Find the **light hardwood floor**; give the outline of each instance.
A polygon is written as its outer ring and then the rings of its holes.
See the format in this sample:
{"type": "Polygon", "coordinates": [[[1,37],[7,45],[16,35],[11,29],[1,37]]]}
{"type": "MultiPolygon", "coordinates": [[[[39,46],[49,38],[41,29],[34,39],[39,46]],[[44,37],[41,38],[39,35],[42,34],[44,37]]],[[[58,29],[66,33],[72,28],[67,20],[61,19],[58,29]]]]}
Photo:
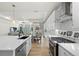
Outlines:
{"type": "Polygon", "coordinates": [[[29,56],[49,56],[49,43],[48,39],[43,38],[41,41],[41,43],[35,42],[32,43],[32,48],[29,54],[29,56]]]}

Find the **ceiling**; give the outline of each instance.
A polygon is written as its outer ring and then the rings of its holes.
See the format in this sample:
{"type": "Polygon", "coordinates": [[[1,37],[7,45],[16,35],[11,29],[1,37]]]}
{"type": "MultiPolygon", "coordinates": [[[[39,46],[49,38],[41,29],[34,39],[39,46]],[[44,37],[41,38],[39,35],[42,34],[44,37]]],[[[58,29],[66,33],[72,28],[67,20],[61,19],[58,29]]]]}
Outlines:
{"type": "Polygon", "coordinates": [[[60,3],[58,2],[0,2],[0,17],[4,16],[8,17],[7,18],[12,20],[14,18],[16,20],[22,21],[23,20],[27,20],[33,22],[43,22],[52,10],[56,8],[55,7],[60,3]],[[15,7],[13,8],[12,6],[14,3],[15,7]],[[1,16],[1,15],[2,15],[3,16],[1,16]],[[11,18],[8,18],[9,17],[11,18]]]}

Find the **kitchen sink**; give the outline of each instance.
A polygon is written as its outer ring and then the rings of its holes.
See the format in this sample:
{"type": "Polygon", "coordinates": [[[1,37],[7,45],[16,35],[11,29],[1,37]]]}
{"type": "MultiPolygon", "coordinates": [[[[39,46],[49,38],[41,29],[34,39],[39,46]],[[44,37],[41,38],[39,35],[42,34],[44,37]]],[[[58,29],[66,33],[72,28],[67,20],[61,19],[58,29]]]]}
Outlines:
{"type": "Polygon", "coordinates": [[[23,36],[19,38],[17,39],[25,39],[29,37],[30,36],[23,36]]]}

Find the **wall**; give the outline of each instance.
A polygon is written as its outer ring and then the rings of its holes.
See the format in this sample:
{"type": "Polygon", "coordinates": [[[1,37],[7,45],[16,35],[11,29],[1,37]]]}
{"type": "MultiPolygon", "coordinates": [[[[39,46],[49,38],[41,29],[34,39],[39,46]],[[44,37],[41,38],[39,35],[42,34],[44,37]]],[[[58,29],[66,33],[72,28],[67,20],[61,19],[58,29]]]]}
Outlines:
{"type": "Polygon", "coordinates": [[[10,25],[8,21],[4,21],[7,19],[4,19],[0,18],[0,36],[3,35],[7,35],[9,31],[9,25],[10,25]]]}
{"type": "Polygon", "coordinates": [[[43,34],[48,35],[55,35],[56,34],[56,30],[72,30],[73,22],[72,20],[63,22],[64,23],[55,23],[55,11],[53,11],[53,12],[44,25],[44,29],[45,33],[43,34]]]}
{"type": "Polygon", "coordinates": [[[50,35],[55,34],[55,30],[54,32],[55,26],[55,21],[54,23],[55,19],[55,11],[52,12],[52,13],[46,22],[45,21],[44,28],[44,34],[46,35],[50,35]]]}
{"type": "Polygon", "coordinates": [[[63,30],[72,30],[73,23],[71,19],[70,21],[69,21],[62,23],[57,23],[56,25],[56,29],[63,30]]]}

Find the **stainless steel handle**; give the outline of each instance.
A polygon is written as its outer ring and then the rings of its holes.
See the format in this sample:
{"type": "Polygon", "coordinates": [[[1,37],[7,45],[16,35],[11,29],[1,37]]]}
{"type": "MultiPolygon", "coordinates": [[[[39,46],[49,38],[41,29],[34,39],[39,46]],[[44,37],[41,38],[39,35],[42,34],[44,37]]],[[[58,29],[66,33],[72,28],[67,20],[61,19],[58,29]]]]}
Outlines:
{"type": "Polygon", "coordinates": [[[55,46],[51,43],[49,43],[50,45],[54,47],[55,46]]]}

